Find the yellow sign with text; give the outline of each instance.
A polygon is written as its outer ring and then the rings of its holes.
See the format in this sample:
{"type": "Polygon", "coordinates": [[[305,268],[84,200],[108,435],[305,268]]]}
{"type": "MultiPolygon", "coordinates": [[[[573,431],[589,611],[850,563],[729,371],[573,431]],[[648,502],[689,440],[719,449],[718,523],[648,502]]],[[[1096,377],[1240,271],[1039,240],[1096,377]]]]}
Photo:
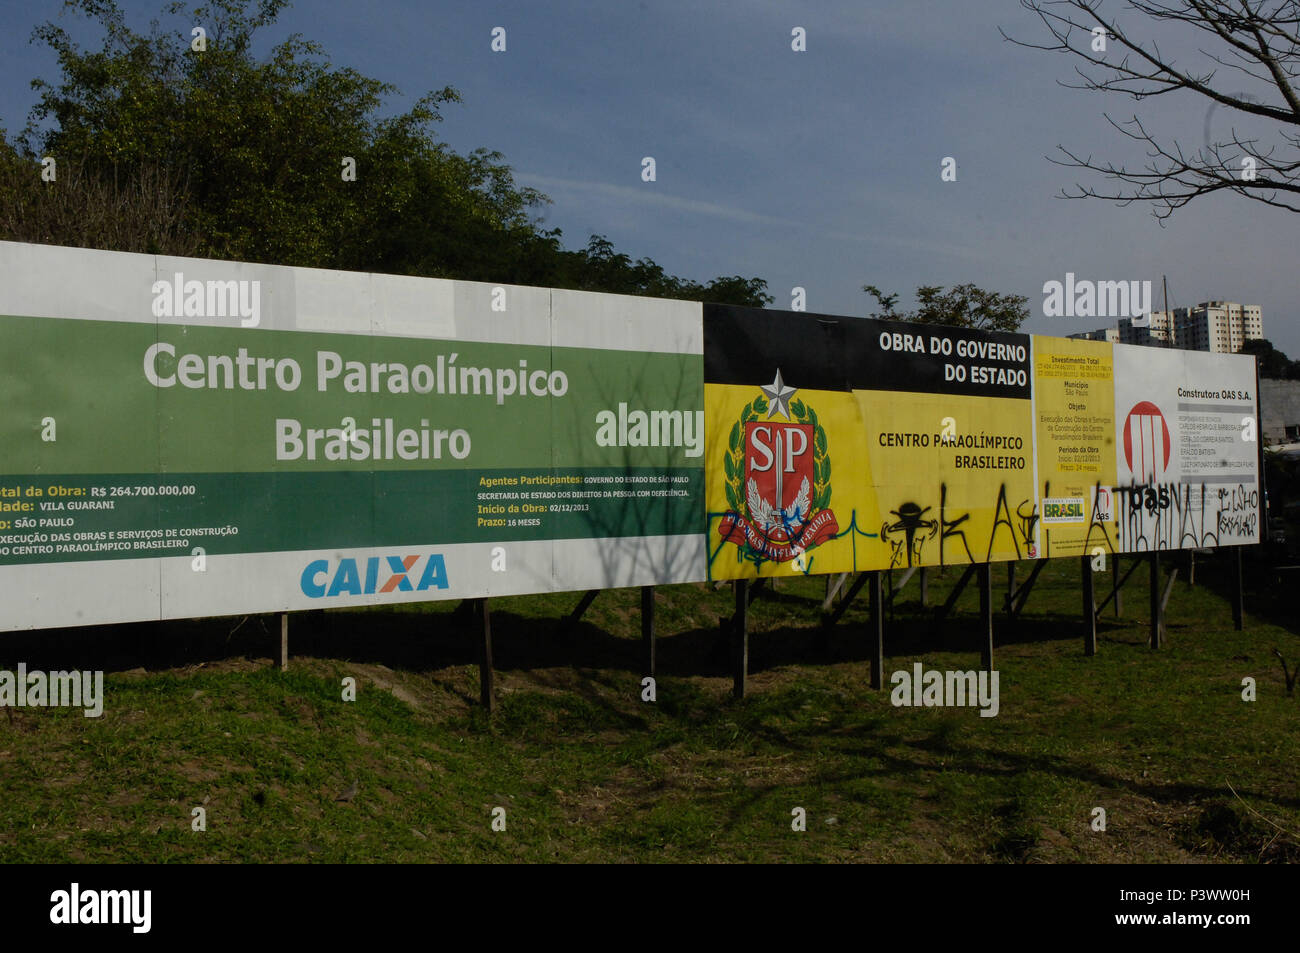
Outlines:
{"type": "Polygon", "coordinates": [[[1112,347],[1109,343],[1034,336],[1034,394],[1042,541],[1044,558],[1094,554],[1099,546],[1104,553],[1114,553],[1117,537],[1117,508],[1115,504],[1116,460],[1112,347]]]}
{"type": "Polygon", "coordinates": [[[881,560],[875,568],[946,565],[1031,558],[1037,555],[1034,537],[1036,514],[1034,487],[1030,403],[1024,399],[899,392],[857,391],[855,396],[868,427],[870,469],[884,513],[880,534],[881,560]]]}
{"type": "Polygon", "coordinates": [[[872,391],[802,391],[778,409],[756,386],[705,384],[710,578],[729,579],[960,564],[1035,557],[1036,514],[1029,401],[1016,399],[872,391]]]}

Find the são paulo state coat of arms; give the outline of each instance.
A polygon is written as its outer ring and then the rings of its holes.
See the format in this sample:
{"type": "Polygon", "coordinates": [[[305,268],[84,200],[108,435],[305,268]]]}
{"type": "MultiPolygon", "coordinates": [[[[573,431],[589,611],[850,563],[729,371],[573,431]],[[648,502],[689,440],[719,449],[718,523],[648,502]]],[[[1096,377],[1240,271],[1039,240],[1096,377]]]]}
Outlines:
{"type": "Polygon", "coordinates": [[[723,541],[736,544],[745,558],[755,561],[788,562],[834,537],[839,528],[831,508],[831,468],[826,434],[813,408],[804,401],[792,398],[797,389],[784,384],[779,369],[772,385],[761,387],[762,393],[745,405],[730,432],[723,463],[728,511],[718,527],[723,541]]]}

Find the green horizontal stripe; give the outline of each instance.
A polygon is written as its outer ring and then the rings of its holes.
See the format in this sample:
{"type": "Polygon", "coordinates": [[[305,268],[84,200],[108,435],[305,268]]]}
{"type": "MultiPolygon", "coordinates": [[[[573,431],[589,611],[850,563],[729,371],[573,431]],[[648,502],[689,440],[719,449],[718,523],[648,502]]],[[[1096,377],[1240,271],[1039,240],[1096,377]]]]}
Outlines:
{"type": "Polygon", "coordinates": [[[0,513],[0,551],[0,565],[184,555],[201,546],[208,555],[377,546],[672,535],[698,532],[704,524],[704,468],[617,468],[355,472],[209,473],[166,476],[132,474],[0,476],[0,491],[18,489],[18,499],[0,493],[0,503],[62,503],[64,508],[0,513]],[[77,540],[77,534],[175,530],[162,540],[188,540],[185,546],[135,546],[135,540],[77,540]],[[618,482],[484,487],[480,479],[547,477],[613,478],[618,482]],[[130,543],[132,548],[79,552],[59,551],[58,546],[86,546],[97,542],[130,543]],[[629,491],[635,496],[562,498],[562,492],[629,491]],[[180,531],[235,526],[238,534],[207,535],[180,531]],[[540,525],[480,525],[479,520],[540,520],[540,525]],[[69,509],[73,503],[112,501],[113,509],[69,509]],[[529,498],[479,500],[480,493],[530,494],[529,498]],[[54,552],[21,554],[13,551],[23,545],[51,546],[54,552]],[[16,543],[12,537],[36,533],[50,537],[46,542],[16,543]],[[114,495],[115,488],[154,487],[155,493],[114,495]],[[658,478],[666,475],[685,480],[681,483],[637,482],[637,478],[658,478]],[[520,507],[519,512],[480,513],[480,507],[520,507]],[[82,491],[84,495],[50,495],[51,486],[82,491]],[[664,487],[685,493],[681,496],[649,496],[664,487]],[[158,493],[158,488],[191,488],[193,494],[158,493]],[[547,512],[522,512],[525,506],[547,506],[547,512]],[[28,487],[39,487],[45,495],[27,496],[28,487]],[[32,529],[15,525],[23,519],[37,522],[32,529]],[[104,490],[104,496],[92,495],[92,487],[104,490]],[[69,540],[54,539],[55,534],[69,534],[69,540]],[[555,498],[531,497],[554,492],[555,498]],[[54,525],[70,518],[72,525],[54,525]]]}

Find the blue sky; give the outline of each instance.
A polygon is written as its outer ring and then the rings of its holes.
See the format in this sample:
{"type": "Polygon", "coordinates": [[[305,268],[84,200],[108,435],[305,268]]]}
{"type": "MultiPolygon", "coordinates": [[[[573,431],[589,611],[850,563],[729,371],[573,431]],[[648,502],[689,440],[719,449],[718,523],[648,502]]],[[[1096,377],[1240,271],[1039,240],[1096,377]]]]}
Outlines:
{"type": "MultiPolygon", "coordinates": [[[[397,111],[428,90],[456,86],[465,103],[447,108],[438,134],[459,151],[481,146],[501,151],[521,182],[551,196],[545,224],[562,228],[569,248],[600,232],[633,257],[648,256],[673,273],[702,280],[730,273],[766,278],[777,307],[790,307],[790,288],[805,287],[808,311],[861,315],[874,307],[862,284],[900,292],[907,306],[917,285],[967,282],[1029,297],[1031,331],[1062,335],[1112,322],[1101,319],[1043,317],[1043,286],[1049,279],[1150,280],[1159,306],[1161,275],[1167,275],[1171,307],[1220,298],[1263,306],[1265,336],[1300,358],[1296,237],[1300,216],[1227,195],[1197,200],[1161,227],[1147,207],[1055,198],[1063,186],[1108,184],[1047,162],[1059,143],[1087,156],[1140,163],[1142,156],[1103,119],[1137,116],[1194,149],[1204,142],[1208,103],[1195,97],[1136,102],[1060,87],[1073,76],[1071,59],[1013,46],[998,31],[1042,42],[1042,26],[1014,0],[858,0],[695,2],[373,2],[299,2],[265,33],[266,45],[297,31],[322,44],[333,62],[393,83],[403,92],[389,103],[397,111]],[[940,181],[940,161],[947,155],[957,160],[957,182],[940,181]],[[656,158],[657,182],[640,180],[643,156],[656,158]],[[491,30],[506,28],[507,52],[491,52],[491,30]],[[807,52],[791,51],[791,29],[806,29],[807,52]]],[[[12,135],[22,128],[34,100],[30,79],[57,77],[53,55],[27,40],[36,24],[55,17],[86,38],[85,21],[52,4],[1,1],[0,122],[12,135]]],[[[133,26],[144,31],[163,3],[122,2],[133,26]]],[[[1221,108],[1208,118],[1213,135],[1225,134],[1234,118],[1221,108]]],[[[163,21],[179,31],[188,19],[163,21]]]]}

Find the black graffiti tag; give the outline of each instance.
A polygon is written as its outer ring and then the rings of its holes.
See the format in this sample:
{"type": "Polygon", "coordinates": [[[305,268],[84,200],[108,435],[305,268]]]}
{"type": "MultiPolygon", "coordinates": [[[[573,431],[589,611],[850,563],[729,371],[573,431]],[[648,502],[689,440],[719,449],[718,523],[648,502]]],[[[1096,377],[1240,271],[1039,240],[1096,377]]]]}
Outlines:
{"type": "Polygon", "coordinates": [[[1217,522],[1219,535],[1228,534],[1236,536],[1255,536],[1257,528],[1259,495],[1257,489],[1240,484],[1231,488],[1220,488],[1217,492],[1219,507],[1217,522]]]}

